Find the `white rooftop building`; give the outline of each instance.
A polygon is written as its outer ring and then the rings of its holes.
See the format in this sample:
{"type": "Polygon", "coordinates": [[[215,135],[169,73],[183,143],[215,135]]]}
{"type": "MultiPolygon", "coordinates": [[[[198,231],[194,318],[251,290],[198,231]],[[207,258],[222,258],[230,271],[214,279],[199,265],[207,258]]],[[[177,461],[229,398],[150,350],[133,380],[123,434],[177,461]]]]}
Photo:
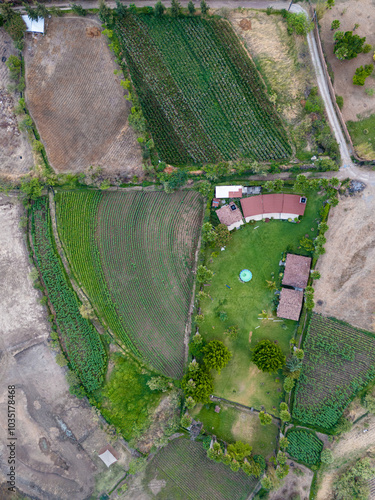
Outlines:
{"type": "Polygon", "coordinates": [[[37,21],[30,19],[28,15],[22,15],[22,18],[26,25],[26,30],[27,32],[40,33],[44,34],[44,18],[38,18],[38,20],[37,21]]]}
{"type": "Polygon", "coordinates": [[[215,197],[218,198],[242,198],[242,194],[243,186],[236,185],[232,185],[230,186],[216,186],[215,189],[215,197]]]}
{"type": "Polygon", "coordinates": [[[107,467],[109,467],[118,460],[115,455],[116,453],[114,449],[109,445],[105,446],[102,450],[101,449],[98,455],[100,459],[104,462],[107,467]]]}

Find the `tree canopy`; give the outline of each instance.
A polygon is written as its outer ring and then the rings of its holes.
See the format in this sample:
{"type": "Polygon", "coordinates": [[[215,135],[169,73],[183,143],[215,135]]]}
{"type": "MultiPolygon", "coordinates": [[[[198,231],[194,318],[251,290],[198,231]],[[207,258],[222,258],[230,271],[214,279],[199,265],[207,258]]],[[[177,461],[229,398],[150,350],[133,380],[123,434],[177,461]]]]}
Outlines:
{"type": "Polygon", "coordinates": [[[367,500],[370,492],[369,487],[368,480],[374,476],[374,470],[371,466],[368,457],[357,461],[354,465],[348,468],[336,481],[334,484],[335,499],[340,500],[350,500],[354,499],[361,500],[367,500]]]}
{"type": "Polygon", "coordinates": [[[336,32],[334,36],[335,42],[334,48],[334,52],[337,58],[341,60],[349,60],[355,58],[358,54],[362,52],[363,46],[366,40],[366,37],[361,38],[359,35],[353,35],[353,31],[348,31],[344,33],[340,32],[336,32]]]}
{"type": "Polygon", "coordinates": [[[262,371],[271,373],[276,371],[281,368],[285,363],[285,357],[279,345],[275,344],[269,340],[265,339],[259,342],[254,348],[252,356],[252,360],[258,368],[262,371]]]}
{"type": "Polygon", "coordinates": [[[182,380],[182,387],[187,397],[191,396],[196,402],[201,402],[205,403],[209,401],[209,397],[213,390],[213,380],[210,374],[206,371],[201,368],[192,374],[189,370],[182,380]]]}
{"type": "Polygon", "coordinates": [[[221,369],[225,367],[228,363],[232,356],[232,354],[223,342],[217,340],[213,340],[206,345],[202,350],[204,354],[204,361],[207,367],[215,369],[220,373],[221,369]]]}
{"type": "Polygon", "coordinates": [[[219,224],[215,229],[215,239],[216,245],[222,247],[229,243],[229,242],[231,238],[230,232],[225,224],[219,224]]]}

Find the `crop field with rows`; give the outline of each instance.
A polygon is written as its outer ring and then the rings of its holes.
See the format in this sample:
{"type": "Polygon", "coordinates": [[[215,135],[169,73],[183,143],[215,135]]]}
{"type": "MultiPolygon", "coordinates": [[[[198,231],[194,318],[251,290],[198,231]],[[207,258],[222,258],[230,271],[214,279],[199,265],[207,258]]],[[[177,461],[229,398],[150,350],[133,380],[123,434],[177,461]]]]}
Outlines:
{"type": "Polygon", "coordinates": [[[333,319],[327,318],[313,313],[304,344],[305,356],[301,376],[297,382],[293,410],[293,417],[303,424],[328,430],[336,425],[344,410],[358,391],[375,378],[375,335],[366,331],[358,329],[333,319]]]}
{"type": "Polygon", "coordinates": [[[128,13],[124,21],[117,19],[115,29],[133,81],[157,149],[162,160],[174,164],[196,164],[236,159],[244,155],[259,160],[282,159],[290,157],[291,149],[281,121],[266,94],[266,90],[253,63],[241,45],[228,22],[218,19],[205,19],[198,17],[169,18],[150,15],[136,15],[128,13]]]}
{"type": "Polygon", "coordinates": [[[86,291],[98,315],[117,337],[127,344],[130,349],[163,374],[173,377],[181,377],[184,363],[184,334],[190,304],[193,279],[192,268],[202,220],[203,205],[201,196],[197,192],[185,191],[168,194],[161,192],[110,192],[91,191],[87,192],[64,192],[56,194],[56,211],[59,234],[73,271],[79,283],[86,291]]]}
{"type": "Polygon", "coordinates": [[[289,442],[287,450],[288,453],[292,458],[309,466],[318,465],[320,461],[320,457],[323,447],[323,443],[315,434],[304,429],[295,429],[293,428],[287,432],[287,437],[289,442]]]}
{"type": "Polygon", "coordinates": [[[246,476],[242,470],[233,473],[228,466],[221,463],[217,463],[207,458],[206,452],[201,443],[192,441],[183,438],[173,440],[156,455],[146,470],[146,477],[162,479],[167,483],[156,498],[165,499],[214,500],[244,500],[248,498],[257,485],[258,480],[252,476],[246,476]]]}
{"type": "Polygon", "coordinates": [[[56,321],[60,332],[62,344],[73,369],[87,390],[91,392],[99,388],[102,383],[107,363],[107,356],[99,334],[90,322],[82,317],[79,311],[79,303],[75,294],[67,280],[60,260],[55,251],[50,224],[50,217],[47,198],[40,198],[32,205],[31,220],[31,232],[35,254],[40,272],[56,315],[56,321]]]}

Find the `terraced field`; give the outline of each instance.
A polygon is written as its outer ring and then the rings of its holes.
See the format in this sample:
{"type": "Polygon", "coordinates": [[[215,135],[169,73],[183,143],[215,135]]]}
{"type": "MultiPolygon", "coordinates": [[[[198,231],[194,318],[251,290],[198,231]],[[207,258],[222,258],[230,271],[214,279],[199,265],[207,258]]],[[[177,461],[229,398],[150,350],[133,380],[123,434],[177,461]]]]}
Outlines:
{"type": "Polygon", "coordinates": [[[358,329],[337,320],[324,317],[314,313],[309,324],[308,331],[303,347],[305,351],[302,372],[296,386],[295,397],[293,411],[293,417],[304,424],[329,430],[336,425],[344,410],[357,392],[369,382],[375,378],[375,337],[372,333],[358,329]]]}
{"type": "Polygon", "coordinates": [[[136,354],[140,355],[157,370],[171,377],[182,377],[184,358],[184,333],[189,309],[193,279],[192,268],[202,220],[202,200],[199,194],[187,190],[167,195],[163,192],[91,192],[64,192],[56,194],[56,210],[59,234],[76,278],[88,294],[98,314],[113,332],[136,354]]]}
{"type": "Polygon", "coordinates": [[[254,66],[228,23],[219,19],[195,17],[170,18],[147,15],[135,15],[129,13],[124,20],[117,19],[115,29],[146,118],[160,156],[166,162],[176,164],[195,164],[237,159],[241,156],[248,156],[258,160],[282,159],[291,155],[291,149],[281,121],[266,94],[266,90],[254,66]]]}

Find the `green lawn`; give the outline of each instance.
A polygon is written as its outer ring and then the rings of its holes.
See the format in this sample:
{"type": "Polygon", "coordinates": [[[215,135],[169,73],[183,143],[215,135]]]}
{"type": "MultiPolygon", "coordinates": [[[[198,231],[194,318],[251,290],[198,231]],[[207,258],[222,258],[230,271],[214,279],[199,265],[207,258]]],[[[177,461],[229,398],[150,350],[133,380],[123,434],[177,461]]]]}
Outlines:
{"type": "Polygon", "coordinates": [[[285,221],[258,222],[252,225],[247,224],[237,231],[233,231],[230,245],[215,258],[210,257],[212,249],[207,250],[207,266],[214,271],[214,276],[209,286],[202,287],[211,296],[200,303],[204,320],[199,329],[205,340],[209,341],[214,339],[223,340],[233,353],[231,361],[219,374],[215,372],[215,381],[214,394],[259,409],[263,404],[267,411],[276,414],[282,397],[282,374],[269,374],[260,372],[250,360],[250,349],[257,341],[266,338],[278,343],[287,356],[289,349],[289,342],[296,330],[297,322],[287,320],[283,321],[260,320],[259,316],[262,310],[266,310],[272,318],[274,293],[266,287],[266,280],[272,280],[272,272],[277,280],[279,273],[279,262],[284,250],[308,255],[298,248],[299,241],[305,234],[316,235],[319,218],[319,210],[322,204],[323,198],[309,193],[305,215],[300,223],[296,224],[285,221]],[[223,333],[227,327],[233,325],[239,325],[239,334],[236,340],[229,340],[223,333]],[[239,282],[239,273],[244,267],[252,271],[254,278],[248,283],[239,282]],[[220,321],[219,314],[224,311],[227,315],[227,321],[220,321]]]}
{"type": "Polygon", "coordinates": [[[347,127],[351,136],[353,143],[356,148],[358,154],[365,159],[371,160],[375,158],[375,114],[372,114],[371,116],[362,120],[354,122],[351,121],[347,122],[347,127]]]}
{"type": "Polygon", "coordinates": [[[260,454],[266,457],[274,451],[276,444],[276,439],[278,432],[278,427],[273,424],[263,427],[261,426],[258,413],[252,413],[244,412],[232,407],[229,407],[222,403],[210,403],[205,405],[198,405],[191,414],[197,420],[203,423],[204,429],[207,433],[215,435],[217,438],[229,443],[240,441],[248,443],[253,447],[253,454],[260,454]],[[216,404],[222,408],[218,414],[214,411],[216,404]]]}

